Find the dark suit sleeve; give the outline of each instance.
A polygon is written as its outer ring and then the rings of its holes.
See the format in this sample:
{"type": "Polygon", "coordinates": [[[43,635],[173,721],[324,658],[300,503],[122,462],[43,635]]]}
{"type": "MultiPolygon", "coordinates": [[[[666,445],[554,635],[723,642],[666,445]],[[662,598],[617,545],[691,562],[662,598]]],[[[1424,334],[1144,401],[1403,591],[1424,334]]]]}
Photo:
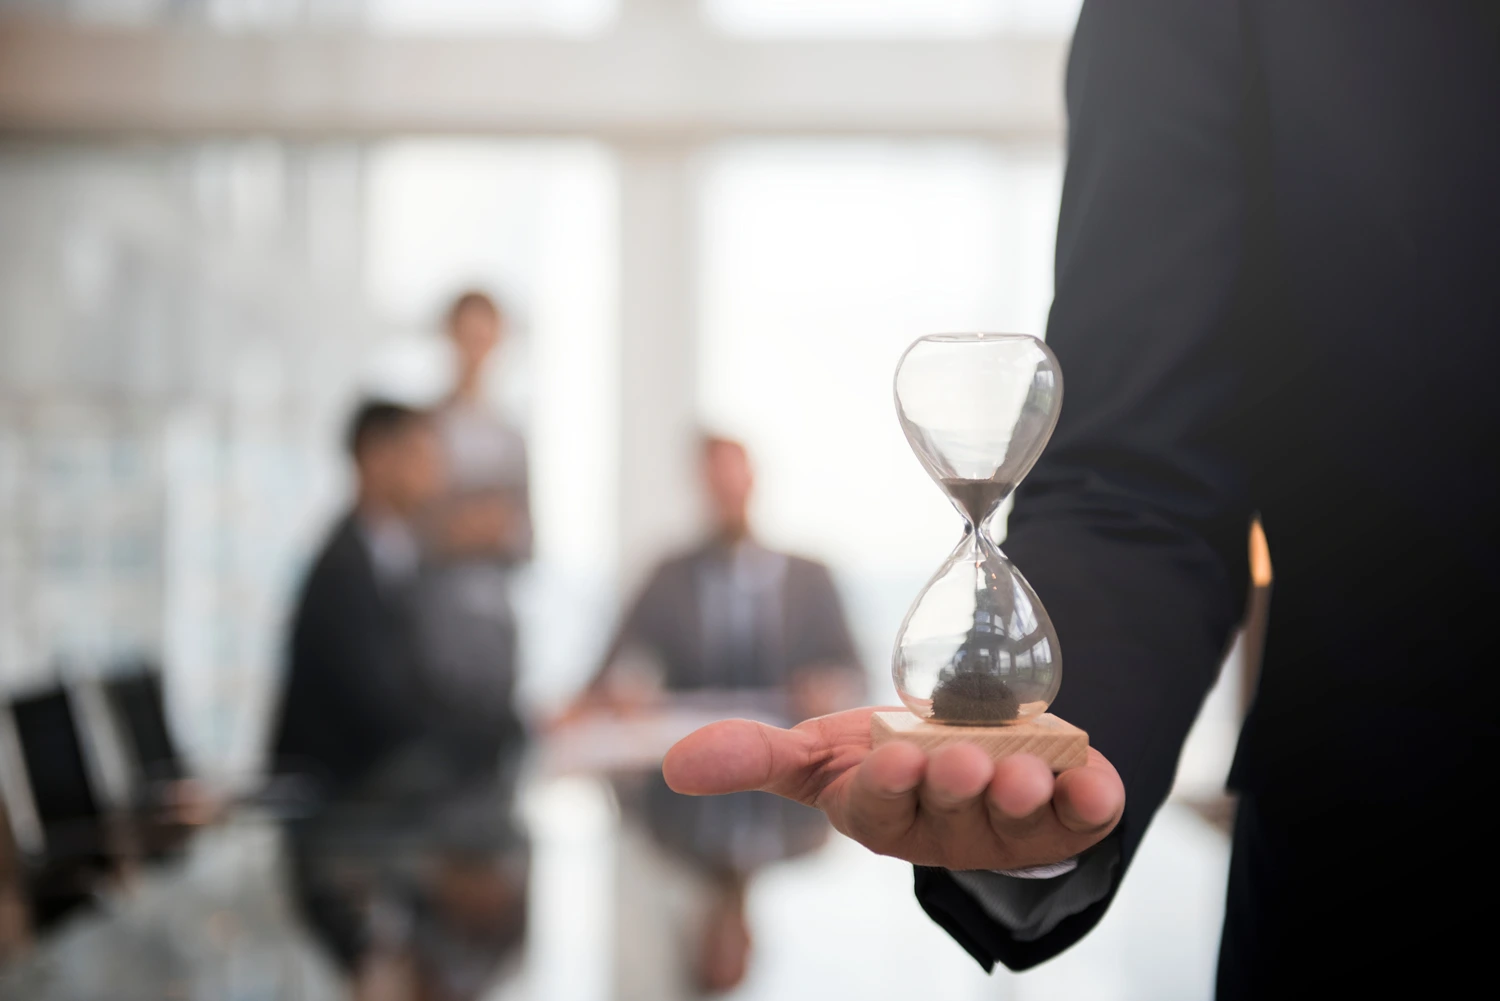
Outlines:
{"type": "Polygon", "coordinates": [[[414,673],[409,646],[381,602],[368,562],[347,526],[338,533],[307,579],[293,623],[288,688],[283,703],[278,753],[282,766],[298,771],[315,768],[337,786],[353,780],[374,762],[372,758],[393,746],[414,729],[417,710],[410,687],[414,673]]]}
{"type": "Polygon", "coordinates": [[[1127,791],[1127,812],[1112,838],[1120,856],[1109,892],[1032,941],[1020,941],[942,870],[917,869],[917,895],[927,912],[982,964],[1024,969],[1060,953],[1099,922],[1172,780],[1182,742],[1212,682],[1244,605],[1250,473],[1244,418],[1252,403],[1246,347],[1254,342],[1264,289],[1260,278],[1257,128],[1239,10],[1231,0],[1087,0],[1080,17],[1068,71],[1069,153],[1058,236],[1055,299],[1047,332],[1064,374],[1065,402],[1053,442],[1020,491],[1004,548],[1038,592],[1059,631],[1064,677],[1054,712],[1082,727],[1120,772],[1127,791]]]}

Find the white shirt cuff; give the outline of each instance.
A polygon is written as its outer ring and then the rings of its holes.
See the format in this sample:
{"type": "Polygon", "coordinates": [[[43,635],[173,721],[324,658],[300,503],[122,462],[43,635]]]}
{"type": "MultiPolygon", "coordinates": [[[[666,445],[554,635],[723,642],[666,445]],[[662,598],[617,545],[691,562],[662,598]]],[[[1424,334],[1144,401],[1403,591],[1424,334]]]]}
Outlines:
{"type": "Polygon", "coordinates": [[[1008,929],[1017,941],[1034,941],[1049,933],[1066,918],[1081,912],[1109,895],[1120,856],[1119,848],[1114,838],[1109,838],[1081,856],[1051,865],[1008,871],[955,871],[951,873],[956,883],[973,897],[993,920],[1008,929]]]}
{"type": "Polygon", "coordinates": [[[1074,871],[1078,865],[1078,856],[1060,862],[1040,865],[1020,869],[1008,870],[994,870],[995,874],[1020,879],[1050,879],[1065,875],[1074,871]]]}

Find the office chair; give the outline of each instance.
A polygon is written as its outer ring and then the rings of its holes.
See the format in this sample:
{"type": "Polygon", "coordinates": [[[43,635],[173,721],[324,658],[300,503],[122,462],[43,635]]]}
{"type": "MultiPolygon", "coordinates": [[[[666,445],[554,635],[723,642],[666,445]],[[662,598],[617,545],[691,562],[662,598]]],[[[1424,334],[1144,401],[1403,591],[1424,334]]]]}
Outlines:
{"type": "Polygon", "coordinates": [[[27,882],[34,927],[42,931],[94,899],[97,883],[112,871],[114,836],[85,750],[73,701],[63,687],[54,687],[13,700],[8,707],[35,816],[41,835],[40,854],[29,860],[27,882]]]}

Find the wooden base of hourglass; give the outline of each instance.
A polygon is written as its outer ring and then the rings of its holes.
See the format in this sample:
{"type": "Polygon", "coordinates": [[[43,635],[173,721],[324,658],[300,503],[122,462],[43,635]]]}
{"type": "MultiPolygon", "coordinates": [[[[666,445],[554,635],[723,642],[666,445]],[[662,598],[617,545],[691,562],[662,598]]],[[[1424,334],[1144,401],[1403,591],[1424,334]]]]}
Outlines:
{"type": "Polygon", "coordinates": [[[896,739],[911,742],[930,752],[948,743],[961,742],[974,743],[994,759],[1028,752],[1040,758],[1056,772],[1083,765],[1087,761],[1088,737],[1084,731],[1049,713],[1044,713],[1026,720],[1003,726],[980,726],[939,723],[923,720],[907,711],[885,711],[874,713],[871,718],[871,740],[874,748],[896,739]]]}

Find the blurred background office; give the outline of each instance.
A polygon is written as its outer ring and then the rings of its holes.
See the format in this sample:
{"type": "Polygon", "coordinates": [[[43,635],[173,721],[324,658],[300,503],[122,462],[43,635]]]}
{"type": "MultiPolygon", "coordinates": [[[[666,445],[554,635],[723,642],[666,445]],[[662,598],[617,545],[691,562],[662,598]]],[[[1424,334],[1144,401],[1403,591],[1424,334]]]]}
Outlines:
{"type": "MultiPolygon", "coordinates": [[[[308,789],[268,780],[293,602],[319,544],[353,489],[340,438],[357,401],[373,397],[436,413],[451,442],[465,420],[522,457],[491,462],[478,487],[530,500],[506,551],[448,563],[454,594],[500,579],[500,645],[474,640],[515,683],[504,697],[535,734],[514,803],[530,843],[525,945],[477,995],[582,1001],[630,996],[619,973],[620,897],[654,885],[627,852],[612,778],[647,772],[670,736],[718,710],[700,702],[657,715],[547,728],[589,683],[630,599],[655,565],[710,531],[698,475],[702,428],[744,441],[758,469],[752,515],[760,543],[829,565],[873,699],[890,703],[889,646],[908,604],[958,537],[960,521],[911,456],[892,415],[889,378],[902,347],[925,331],[1045,329],[1063,154],[1062,73],[1076,0],[0,0],[0,695],[0,997],[343,998],[352,989],[291,900],[280,823],[307,807],[308,789]],[[490,315],[487,298],[449,312],[464,289],[493,293],[504,332],[493,352],[441,334],[490,315]]],[[[834,838],[816,850],[757,870],[743,904],[756,945],[736,999],[830,997],[835,969],[846,996],[1197,998],[1210,996],[1228,846],[1215,824],[1254,641],[1237,646],[1183,759],[1177,790],[1104,926],[1081,946],[1033,974],[985,976],[910,899],[910,869],[834,838]]]]}

